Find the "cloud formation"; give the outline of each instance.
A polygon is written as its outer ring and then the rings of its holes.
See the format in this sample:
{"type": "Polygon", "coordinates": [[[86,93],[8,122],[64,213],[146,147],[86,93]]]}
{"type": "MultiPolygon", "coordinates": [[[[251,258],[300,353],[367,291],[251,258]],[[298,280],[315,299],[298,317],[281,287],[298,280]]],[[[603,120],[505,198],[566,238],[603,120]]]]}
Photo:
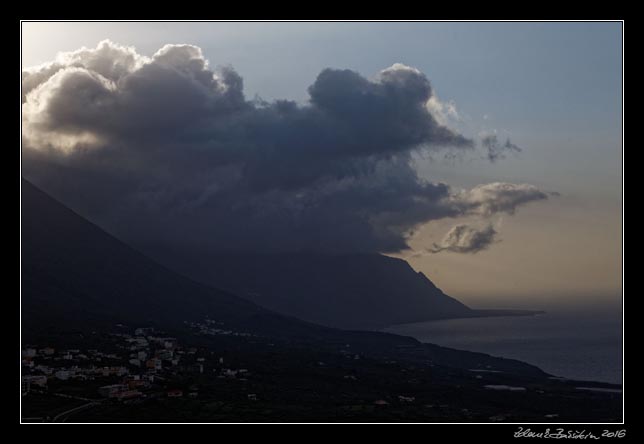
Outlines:
{"type": "Polygon", "coordinates": [[[512,215],[518,207],[529,202],[547,199],[548,195],[532,185],[528,184],[519,184],[497,182],[487,184],[479,185],[469,190],[462,191],[455,194],[452,197],[453,204],[459,208],[465,214],[471,214],[483,216],[490,216],[499,213],[506,213],[512,215]]]}
{"type": "Polygon", "coordinates": [[[498,160],[505,158],[506,153],[511,152],[522,152],[521,148],[515,144],[511,142],[509,138],[503,143],[499,142],[498,137],[494,134],[490,135],[487,135],[482,138],[481,143],[483,147],[487,152],[487,157],[490,162],[495,162],[498,160]]]}
{"type": "Polygon", "coordinates": [[[495,240],[497,232],[490,224],[483,228],[478,228],[465,224],[459,224],[451,228],[442,240],[440,244],[434,244],[428,251],[432,253],[438,253],[443,251],[447,251],[457,253],[475,253],[487,249],[495,240]]]}
{"type": "Polygon", "coordinates": [[[490,184],[463,191],[455,191],[445,184],[421,180],[412,165],[412,153],[419,150],[471,150],[474,142],[439,123],[432,111],[433,90],[427,77],[415,68],[396,63],[370,80],[351,70],[324,69],[309,88],[310,103],[246,101],[242,78],[231,66],[212,70],[199,48],[191,45],[166,45],[150,58],[138,54],[134,49],[103,41],[95,48],[60,54],[55,61],[22,72],[23,176],[83,214],[124,239],[137,244],[173,243],[203,245],[223,249],[262,250],[399,251],[408,247],[406,241],[417,226],[433,219],[470,214],[512,213],[518,206],[546,196],[530,185],[490,184]]]}

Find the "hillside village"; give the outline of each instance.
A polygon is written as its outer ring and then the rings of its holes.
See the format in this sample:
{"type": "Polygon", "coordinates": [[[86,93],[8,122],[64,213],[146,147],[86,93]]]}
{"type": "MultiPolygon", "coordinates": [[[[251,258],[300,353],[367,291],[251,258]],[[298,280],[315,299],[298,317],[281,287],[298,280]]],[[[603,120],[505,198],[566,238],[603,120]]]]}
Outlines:
{"type": "MultiPolygon", "coordinates": [[[[480,420],[496,422],[513,421],[538,415],[546,421],[565,419],[561,412],[575,412],[590,401],[599,411],[615,412],[622,394],[604,384],[593,392],[578,390],[574,381],[513,372],[511,363],[472,353],[473,361],[445,361],[439,365],[434,363],[435,351],[429,345],[415,344],[368,348],[364,345],[335,342],[315,346],[236,330],[220,321],[205,319],[199,322],[185,321],[183,329],[169,333],[159,329],[116,324],[106,331],[79,334],[83,339],[74,348],[60,347],[53,343],[29,344],[22,348],[22,417],[25,422],[157,421],[161,418],[170,421],[218,420],[235,422],[243,418],[261,421],[296,417],[302,420],[334,420],[340,418],[359,420],[398,420],[411,417],[427,421],[480,420]],[[494,403],[489,401],[489,393],[494,393],[494,403]]],[[[57,343],[69,344],[67,338],[57,343]]]]}
{"type": "MultiPolygon", "coordinates": [[[[250,374],[245,368],[228,368],[223,357],[217,356],[215,352],[182,345],[175,337],[168,337],[153,328],[137,328],[132,331],[110,333],[101,339],[107,339],[106,349],[57,349],[48,345],[30,345],[22,349],[22,396],[32,393],[47,393],[51,388],[55,392],[63,392],[65,388],[75,392],[81,391],[83,396],[76,396],[81,400],[88,400],[96,397],[107,398],[124,402],[130,402],[150,397],[198,397],[200,388],[196,385],[186,385],[181,383],[182,378],[191,374],[202,374],[207,371],[211,377],[245,380],[250,374]]],[[[203,324],[190,322],[189,326],[201,334],[250,337],[249,333],[241,333],[216,327],[219,323],[207,319],[203,324]]],[[[249,399],[256,398],[256,394],[249,394],[249,399]]]]}

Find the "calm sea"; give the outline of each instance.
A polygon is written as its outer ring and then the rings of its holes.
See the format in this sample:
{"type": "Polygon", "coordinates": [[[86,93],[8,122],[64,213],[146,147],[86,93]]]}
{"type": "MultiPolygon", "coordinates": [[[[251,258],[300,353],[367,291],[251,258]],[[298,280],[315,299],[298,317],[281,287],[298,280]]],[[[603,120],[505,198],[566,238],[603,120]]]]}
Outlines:
{"type": "Polygon", "coordinates": [[[393,326],[384,331],[413,337],[419,340],[457,349],[481,352],[496,356],[517,359],[538,366],[543,370],[554,375],[572,379],[601,381],[622,384],[622,324],[621,313],[605,314],[581,314],[549,312],[538,316],[458,319],[426,322],[393,326]]]}

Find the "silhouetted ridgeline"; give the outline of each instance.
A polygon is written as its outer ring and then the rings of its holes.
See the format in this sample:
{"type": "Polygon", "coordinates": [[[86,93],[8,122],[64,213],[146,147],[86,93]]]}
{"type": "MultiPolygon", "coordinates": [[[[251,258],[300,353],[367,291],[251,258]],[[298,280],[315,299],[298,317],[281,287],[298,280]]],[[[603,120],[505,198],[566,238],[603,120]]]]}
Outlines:
{"type": "Polygon", "coordinates": [[[380,329],[389,325],[451,318],[535,314],[530,311],[506,310],[474,310],[446,294],[421,272],[417,272],[404,260],[377,254],[344,254],[338,255],[308,252],[269,254],[218,253],[205,251],[156,248],[148,247],[145,251],[172,269],[200,282],[230,291],[269,309],[323,325],[351,329],[380,329]]]}

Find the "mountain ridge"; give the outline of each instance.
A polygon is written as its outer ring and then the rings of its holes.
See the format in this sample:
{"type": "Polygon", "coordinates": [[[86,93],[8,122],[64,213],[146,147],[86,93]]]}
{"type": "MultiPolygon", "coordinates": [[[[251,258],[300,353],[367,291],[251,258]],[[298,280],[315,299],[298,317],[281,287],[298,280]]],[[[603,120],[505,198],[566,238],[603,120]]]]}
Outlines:
{"type": "Polygon", "coordinates": [[[224,253],[203,249],[189,249],[145,245],[138,248],[167,267],[196,281],[223,289],[243,297],[271,310],[311,322],[337,328],[378,330],[392,325],[446,319],[491,316],[533,315],[540,312],[525,310],[475,310],[446,294],[423,273],[415,270],[404,259],[373,253],[334,254],[307,251],[272,253],[224,253]]]}

